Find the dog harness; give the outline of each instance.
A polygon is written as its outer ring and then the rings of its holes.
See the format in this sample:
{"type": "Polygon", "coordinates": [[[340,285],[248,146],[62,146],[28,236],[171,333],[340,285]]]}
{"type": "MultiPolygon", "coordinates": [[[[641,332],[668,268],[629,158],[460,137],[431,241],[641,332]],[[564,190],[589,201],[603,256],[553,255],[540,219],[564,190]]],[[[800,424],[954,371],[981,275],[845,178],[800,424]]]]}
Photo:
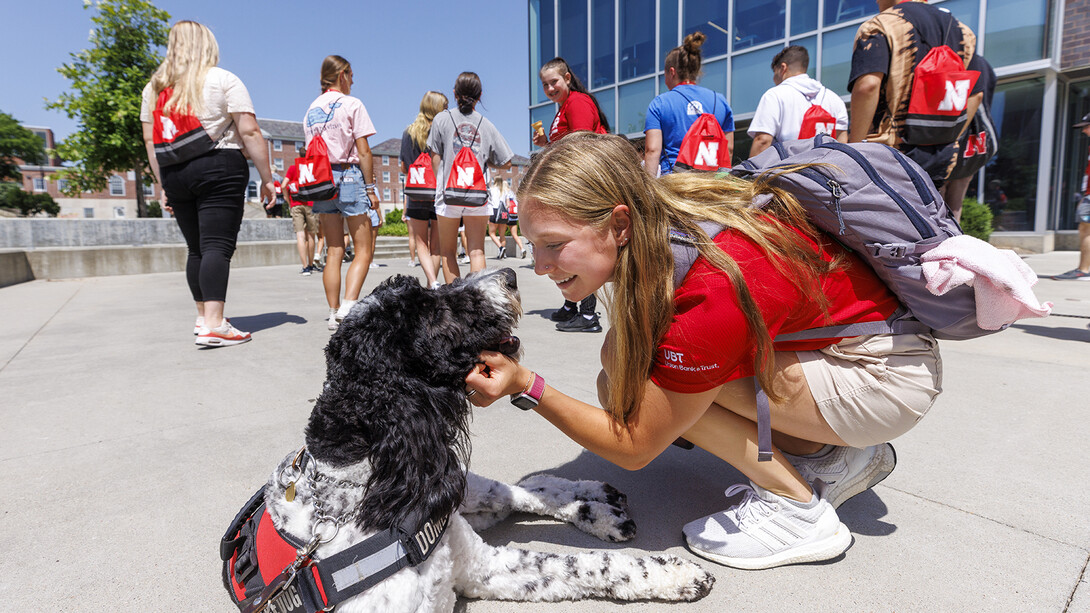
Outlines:
{"type": "Polygon", "coordinates": [[[449,522],[449,516],[437,521],[415,521],[411,518],[400,526],[383,531],[327,558],[317,560],[312,554],[322,541],[317,536],[309,543],[304,543],[276,528],[263,501],[267,486],[262,486],[235,517],[220,543],[224,586],[242,613],[313,613],[333,610],[338,604],[363,592],[404,568],[421,564],[428,558],[443,535],[449,522]]]}

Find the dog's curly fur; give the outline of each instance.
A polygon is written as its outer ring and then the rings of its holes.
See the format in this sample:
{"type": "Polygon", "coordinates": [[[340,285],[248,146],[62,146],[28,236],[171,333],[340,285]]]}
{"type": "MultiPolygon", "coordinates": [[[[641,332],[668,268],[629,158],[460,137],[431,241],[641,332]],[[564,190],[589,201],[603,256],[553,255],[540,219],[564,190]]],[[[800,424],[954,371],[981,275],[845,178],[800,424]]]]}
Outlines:
{"type": "Polygon", "coordinates": [[[471,597],[513,600],[553,600],[598,597],[629,599],[697,600],[709,591],[714,579],[695,564],[669,555],[638,558],[618,553],[590,552],[567,556],[487,546],[474,531],[491,525],[517,510],[556,517],[608,541],[628,540],[635,532],[623,494],[605,484],[591,481],[572,482],[545,475],[530,476],[519,488],[468,473],[470,407],[465,393],[465,378],[483,350],[510,335],[521,314],[513,270],[477,274],[437,290],[424,289],[415,278],[399,276],[387,280],[354,307],[326,346],[327,379],[306,428],[307,448],[314,459],[301,475],[291,466],[296,454],[289,454],[272,475],[266,489],[266,506],[277,528],[306,543],[314,536],[318,503],[327,515],[348,519],[335,535],[316,549],[315,557],[324,559],[381,530],[426,519],[437,520],[450,515],[449,529],[424,564],[403,570],[338,607],[338,611],[451,611],[458,593],[471,597]],[[296,490],[292,501],[285,500],[287,481],[296,490]]]}

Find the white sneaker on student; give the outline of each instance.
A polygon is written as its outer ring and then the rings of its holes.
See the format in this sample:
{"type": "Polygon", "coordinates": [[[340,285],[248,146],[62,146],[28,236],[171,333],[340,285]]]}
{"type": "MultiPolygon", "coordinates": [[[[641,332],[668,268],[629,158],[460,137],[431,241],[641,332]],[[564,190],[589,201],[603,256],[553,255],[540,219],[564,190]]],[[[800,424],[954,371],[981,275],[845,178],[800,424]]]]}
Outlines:
{"type": "Polygon", "coordinates": [[[336,312],[336,320],[338,323],[344,319],[348,315],[352,308],[358,301],[356,300],[343,300],[339,308],[336,312]]]}
{"type": "Polygon", "coordinates": [[[727,498],[737,493],[743,493],[742,501],[726,510],[689,523],[683,529],[688,546],[697,555],[730,567],[744,569],[764,569],[783,565],[827,560],[842,554],[852,543],[851,532],[840,521],[833,507],[816,491],[809,503],[800,503],[777,495],[751,483],[733,485],[725,491],[727,498]]]}
{"type": "Polygon", "coordinates": [[[337,309],[330,308],[327,322],[327,326],[329,330],[336,330],[338,326],[337,313],[337,309]]]}
{"type": "Polygon", "coordinates": [[[873,487],[884,479],[894,470],[896,463],[896,454],[892,445],[888,443],[862,448],[828,445],[817,453],[805,456],[784,455],[795,467],[804,479],[813,486],[818,479],[824,483],[824,496],[835,509],[852,497],[873,487]]]}

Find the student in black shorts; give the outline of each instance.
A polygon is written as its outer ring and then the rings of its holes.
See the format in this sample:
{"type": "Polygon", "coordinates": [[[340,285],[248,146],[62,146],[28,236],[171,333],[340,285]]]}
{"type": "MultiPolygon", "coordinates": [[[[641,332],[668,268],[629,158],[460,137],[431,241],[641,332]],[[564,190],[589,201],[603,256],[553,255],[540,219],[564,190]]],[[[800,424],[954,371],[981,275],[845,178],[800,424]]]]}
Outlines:
{"type": "MultiPolygon", "coordinates": [[[[439,242],[434,201],[419,201],[406,198],[406,215],[410,236],[414,239],[418,259],[427,279],[428,287],[436,287],[439,262],[439,242]]],[[[436,115],[448,107],[448,99],[443,93],[429,90],[423,97],[418,115],[403,133],[399,158],[402,173],[407,176],[409,166],[427,149],[426,144],[432,121],[436,115]]]]}

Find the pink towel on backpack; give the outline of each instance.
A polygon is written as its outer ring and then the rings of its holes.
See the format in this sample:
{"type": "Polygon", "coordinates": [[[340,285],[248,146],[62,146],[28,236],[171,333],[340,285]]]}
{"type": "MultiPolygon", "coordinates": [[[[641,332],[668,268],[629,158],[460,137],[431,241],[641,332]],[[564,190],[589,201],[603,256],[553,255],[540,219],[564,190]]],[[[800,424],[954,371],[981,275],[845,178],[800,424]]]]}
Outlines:
{"type": "Polygon", "coordinates": [[[927,290],[939,296],[964,283],[974,288],[975,293],[978,325],[984,330],[997,330],[1022,318],[1044,317],[1050,314],[1053,305],[1049,302],[1040,303],[1031,288],[1037,281],[1037,275],[1011,250],[997,248],[972,236],[964,235],[948,239],[921,257],[923,275],[927,283],[927,290]]]}

